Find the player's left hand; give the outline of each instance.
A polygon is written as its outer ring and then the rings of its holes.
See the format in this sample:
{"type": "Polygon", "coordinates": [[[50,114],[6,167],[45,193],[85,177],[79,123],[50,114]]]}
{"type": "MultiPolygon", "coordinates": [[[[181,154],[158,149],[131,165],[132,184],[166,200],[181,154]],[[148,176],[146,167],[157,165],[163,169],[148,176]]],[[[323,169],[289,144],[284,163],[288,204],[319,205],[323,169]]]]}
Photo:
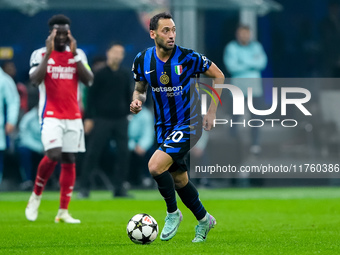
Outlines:
{"type": "Polygon", "coordinates": [[[204,130],[208,131],[212,129],[213,127],[214,120],[216,119],[216,113],[211,112],[207,111],[209,112],[204,116],[203,121],[203,126],[204,130]]]}
{"type": "Polygon", "coordinates": [[[51,52],[53,51],[55,46],[54,43],[57,31],[58,30],[54,28],[46,40],[46,55],[50,56],[51,52]]]}
{"type": "Polygon", "coordinates": [[[70,30],[68,30],[68,38],[70,43],[69,47],[70,45],[70,51],[74,54],[72,55],[76,55],[78,53],[76,52],[77,46],[77,42],[73,36],[72,35],[70,30]]]}

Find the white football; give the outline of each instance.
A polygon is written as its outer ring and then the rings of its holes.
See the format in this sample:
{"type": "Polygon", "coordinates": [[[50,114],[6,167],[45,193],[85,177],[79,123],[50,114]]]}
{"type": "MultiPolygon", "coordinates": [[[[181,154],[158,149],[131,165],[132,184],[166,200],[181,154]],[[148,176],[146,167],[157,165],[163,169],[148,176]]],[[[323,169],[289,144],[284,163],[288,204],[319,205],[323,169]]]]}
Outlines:
{"type": "Polygon", "coordinates": [[[137,214],[130,219],[127,226],[127,234],[131,241],[137,244],[148,244],[152,242],[157,238],[158,232],[158,225],[155,219],[151,216],[147,214],[137,214]]]}

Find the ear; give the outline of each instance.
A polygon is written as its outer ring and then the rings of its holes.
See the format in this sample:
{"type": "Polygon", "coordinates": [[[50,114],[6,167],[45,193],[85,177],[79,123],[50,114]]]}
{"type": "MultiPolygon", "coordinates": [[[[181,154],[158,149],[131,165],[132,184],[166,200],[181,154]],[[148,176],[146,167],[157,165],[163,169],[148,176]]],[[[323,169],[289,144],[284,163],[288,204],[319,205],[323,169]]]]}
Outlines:
{"type": "Polygon", "coordinates": [[[154,30],[150,30],[150,35],[151,39],[155,39],[156,35],[156,34],[154,30]]]}

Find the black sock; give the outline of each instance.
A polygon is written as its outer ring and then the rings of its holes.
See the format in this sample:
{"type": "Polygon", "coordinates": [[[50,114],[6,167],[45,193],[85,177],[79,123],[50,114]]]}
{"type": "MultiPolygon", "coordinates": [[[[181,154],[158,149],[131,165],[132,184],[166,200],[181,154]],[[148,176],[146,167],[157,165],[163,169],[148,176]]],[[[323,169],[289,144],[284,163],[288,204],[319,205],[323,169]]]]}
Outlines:
{"type": "Polygon", "coordinates": [[[174,182],[172,177],[169,171],[165,171],[165,172],[157,176],[153,177],[157,183],[158,184],[158,188],[166,203],[167,207],[167,212],[170,213],[175,212],[177,209],[176,195],[174,186],[174,182]]]}
{"type": "Polygon", "coordinates": [[[195,216],[197,220],[200,220],[204,218],[207,212],[199,199],[199,197],[198,192],[194,185],[189,181],[187,185],[183,188],[177,189],[177,192],[182,201],[192,212],[195,216]]]}

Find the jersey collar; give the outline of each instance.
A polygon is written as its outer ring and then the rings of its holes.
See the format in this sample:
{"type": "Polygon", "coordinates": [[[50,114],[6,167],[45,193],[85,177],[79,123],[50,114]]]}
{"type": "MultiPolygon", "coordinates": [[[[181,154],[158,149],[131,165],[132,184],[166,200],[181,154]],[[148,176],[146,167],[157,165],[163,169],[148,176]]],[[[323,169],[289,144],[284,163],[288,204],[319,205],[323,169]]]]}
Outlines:
{"type": "Polygon", "coordinates": [[[164,62],[158,58],[156,51],[156,45],[154,48],[153,52],[157,61],[159,61],[164,64],[168,63],[170,60],[171,62],[171,60],[175,54],[178,46],[175,44],[171,54],[169,58],[166,62],[164,62]]]}

